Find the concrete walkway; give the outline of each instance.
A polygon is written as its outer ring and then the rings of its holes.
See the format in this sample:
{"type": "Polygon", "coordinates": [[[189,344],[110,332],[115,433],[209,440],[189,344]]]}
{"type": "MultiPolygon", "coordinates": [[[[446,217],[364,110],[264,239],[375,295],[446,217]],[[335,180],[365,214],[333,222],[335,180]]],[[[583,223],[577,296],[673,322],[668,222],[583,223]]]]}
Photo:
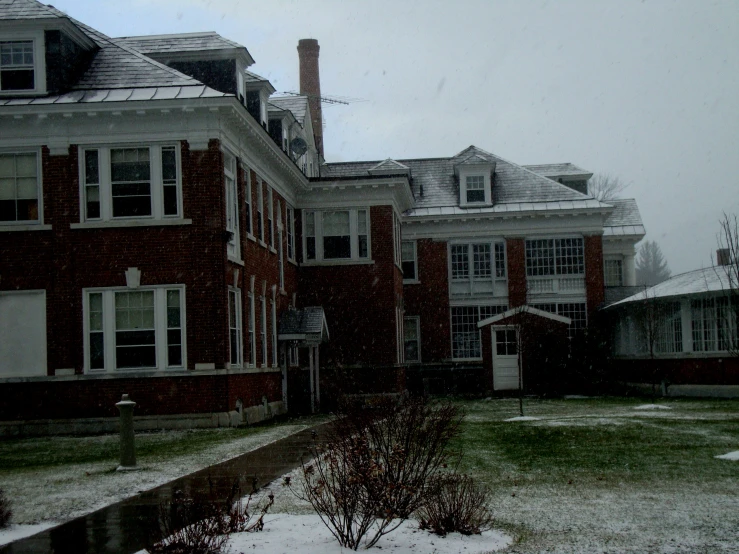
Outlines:
{"type": "MultiPolygon", "coordinates": [[[[209,476],[213,483],[217,497],[225,499],[237,477],[256,477],[258,486],[262,487],[298,466],[302,460],[309,456],[313,433],[317,433],[319,441],[327,423],[310,429],[304,430],[258,449],[176,480],[32,536],[1,547],[0,554],[52,553],[58,554],[132,554],[144,548],[147,541],[153,537],[157,540],[161,538],[157,520],[160,503],[171,499],[173,491],[178,490],[189,492],[207,492],[209,488],[209,476]]],[[[242,487],[247,494],[252,482],[248,478],[246,483],[242,479],[242,487]]]]}

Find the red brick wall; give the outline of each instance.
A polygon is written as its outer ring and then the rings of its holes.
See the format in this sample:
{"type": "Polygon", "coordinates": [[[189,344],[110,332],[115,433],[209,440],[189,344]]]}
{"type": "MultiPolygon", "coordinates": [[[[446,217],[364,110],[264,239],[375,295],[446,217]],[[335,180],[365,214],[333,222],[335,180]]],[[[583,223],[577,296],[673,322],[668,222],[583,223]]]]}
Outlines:
{"type": "Polygon", "coordinates": [[[603,267],[603,258],[602,235],[584,236],[585,262],[586,290],[588,317],[590,319],[604,302],[605,289],[603,267]]]}
{"type": "Polygon", "coordinates": [[[448,251],[446,242],[437,242],[430,239],[421,239],[417,241],[418,277],[420,284],[404,285],[405,316],[420,316],[421,336],[421,359],[423,363],[440,362],[451,358],[450,318],[447,257],[448,251]]]}
{"type": "Polygon", "coordinates": [[[506,249],[508,276],[508,292],[509,296],[508,301],[509,308],[513,308],[527,303],[527,292],[525,258],[525,240],[522,238],[506,238],[506,249]]]}
{"type": "Polygon", "coordinates": [[[321,347],[321,365],[345,365],[349,364],[390,365],[396,363],[396,303],[397,279],[403,277],[394,262],[393,245],[393,209],[389,206],[375,206],[370,209],[371,231],[371,256],[374,263],[365,265],[303,266],[298,277],[299,286],[298,305],[303,306],[322,305],[326,312],[330,341],[321,347]]]}

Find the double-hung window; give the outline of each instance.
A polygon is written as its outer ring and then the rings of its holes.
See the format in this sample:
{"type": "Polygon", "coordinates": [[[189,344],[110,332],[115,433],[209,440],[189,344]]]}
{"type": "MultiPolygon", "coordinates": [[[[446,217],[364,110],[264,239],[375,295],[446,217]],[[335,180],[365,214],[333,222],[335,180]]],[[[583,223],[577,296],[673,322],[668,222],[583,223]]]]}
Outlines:
{"type": "Polygon", "coordinates": [[[420,351],[420,317],[405,317],[403,329],[404,337],[404,354],[405,362],[421,362],[420,351]]]}
{"type": "Polygon", "coordinates": [[[85,221],[127,219],[161,219],[181,217],[181,189],[179,151],[177,145],[159,145],[153,146],[84,148],[81,155],[82,175],[82,213],[85,221]]]}
{"type": "Polygon", "coordinates": [[[707,298],[699,299],[691,301],[692,337],[693,341],[693,350],[697,352],[724,351],[735,349],[739,344],[739,323],[736,319],[736,309],[731,307],[730,298],[725,297],[707,298]]]}
{"type": "Polygon", "coordinates": [[[400,220],[397,215],[393,212],[393,227],[394,249],[394,260],[396,265],[402,269],[402,253],[401,242],[402,244],[401,235],[401,224],[400,220]]]}
{"type": "Polygon", "coordinates": [[[253,235],[253,228],[252,205],[252,195],[251,172],[248,168],[245,168],[245,204],[246,216],[245,220],[247,235],[251,238],[253,235]]]}
{"type": "Polygon", "coordinates": [[[262,358],[261,363],[262,367],[267,367],[268,362],[267,327],[267,316],[266,297],[261,295],[261,329],[260,336],[262,348],[261,350],[262,354],[262,358]]]}
{"type": "Polygon", "coordinates": [[[234,288],[229,288],[228,294],[229,304],[228,302],[229,312],[229,360],[231,367],[241,367],[243,358],[242,341],[242,314],[241,291],[234,288]]]}
{"type": "Polygon", "coordinates": [[[264,185],[261,179],[257,179],[257,237],[261,244],[264,245],[264,195],[263,193],[264,185]]]}
{"type": "Polygon", "coordinates": [[[506,305],[491,305],[487,306],[457,306],[451,307],[452,354],[454,360],[480,359],[482,355],[480,338],[481,334],[477,326],[478,322],[508,310],[506,305]]]}
{"type": "Polygon", "coordinates": [[[0,153],[0,224],[21,222],[28,223],[41,222],[41,195],[39,158],[37,152],[23,152],[21,153],[0,153]]]}
{"type": "Polygon", "coordinates": [[[42,47],[43,41],[43,33],[38,33],[33,36],[24,35],[18,37],[18,40],[6,40],[0,41],[0,93],[25,92],[37,93],[42,92],[45,87],[44,60],[42,47]]]}
{"type": "Polygon", "coordinates": [[[623,286],[623,262],[619,259],[606,259],[604,262],[605,286],[612,287],[623,286]]]}
{"type": "Polygon", "coordinates": [[[315,261],[348,260],[365,260],[370,258],[369,233],[369,212],[367,209],[304,211],[304,258],[306,262],[315,261]]]}
{"type": "Polygon", "coordinates": [[[256,364],[256,343],[255,330],[256,326],[255,319],[255,296],[253,290],[249,294],[249,345],[249,365],[254,368],[256,364]]]}
{"type": "Polygon", "coordinates": [[[226,192],[226,231],[231,234],[228,243],[228,256],[234,259],[239,259],[241,254],[240,250],[239,207],[237,177],[237,163],[235,157],[224,151],[224,177],[226,192]]]}
{"type": "Polygon", "coordinates": [[[275,244],[274,227],[274,212],[273,193],[273,189],[267,185],[267,211],[268,221],[267,225],[268,241],[270,248],[274,248],[275,244]]]}
{"type": "Polygon", "coordinates": [[[466,201],[468,204],[477,203],[485,203],[485,179],[484,175],[469,175],[465,177],[466,185],[466,201]]]}
{"type": "Polygon", "coordinates": [[[403,276],[404,283],[418,283],[417,262],[417,248],[416,241],[402,241],[401,250],[401,256],[403,276]]]}
{"type": "Polygon", "coordinates": [[[286,204],[286,218],[287,240],[287,256],[289,260],[294,261],[296,257],[295,252],[295,214],[294,209],[290,206],[286,204]]]}
{"type": "Polygon", "coordinates": [[[86,368],[91,371],[100,370],[121,370],[183,368],[185,364],[184,286],[164,286],[133,290],[127,289],[90,289],[85,292],[84,302],[86,335],[86,368]]]}
{"type": "Polygon", "coordinates": [[[283,241],[284,233],[284,226],[282,220],[281,202],[278,199],[277,205],[278,209],[277,212],[278,216],[277,225],[277,235],[278,262],[279,278],[279,285],[280,291],[285,291],[284,264],[284,245],[283,241]]]}
{"type": "Polygon", "coordinates": [[[506,279],[505,243],[501,242],[483,242],[485,243],[457,244],[451,244],[451,269],[453,281],[485,281],[506,279]]]}

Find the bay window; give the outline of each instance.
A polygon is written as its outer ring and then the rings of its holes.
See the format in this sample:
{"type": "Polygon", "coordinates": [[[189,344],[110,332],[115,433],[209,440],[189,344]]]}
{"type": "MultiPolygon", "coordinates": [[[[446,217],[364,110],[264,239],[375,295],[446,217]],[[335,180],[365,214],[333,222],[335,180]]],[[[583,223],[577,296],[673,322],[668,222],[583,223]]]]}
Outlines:
{"type": "Polygon", "coordinates": [[[143,289],[91,289],[84,292],[86,369],[92,371],[179,368],[185,367],[184,286],[162,286],[143,289]]]}
{"type": "Polygon", "coordinates": [[[82,216],[85,221],[125,219],[160,219],[181,217],[181,191],[179,149],[176,145],[159,145],[121,148],[108,147],[84,148],[81,155],[82,205],[82,216]]]}
{"type": "Polygon", "coordinates": [[[25,152],[21,153],[0,153],[0,224],[22,222],[41,222],[41,195],[39,158],[37,152],[25,152]]]}
{"type": "Polygon", "coordinates": [[[369,236],[369,213],[367,209],[351,209],[345,210],[304,211],[304,261],[359,260],[370,259],[369,236]]]}

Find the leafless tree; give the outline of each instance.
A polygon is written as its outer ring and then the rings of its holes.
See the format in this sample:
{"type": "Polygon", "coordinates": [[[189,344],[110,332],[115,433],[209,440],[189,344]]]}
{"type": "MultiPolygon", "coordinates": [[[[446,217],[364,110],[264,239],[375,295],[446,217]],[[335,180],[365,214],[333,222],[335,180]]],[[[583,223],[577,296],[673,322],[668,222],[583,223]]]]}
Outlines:
{"type": "Polygon", "coordinates": [[[717,260],[717,265],[714,269],[718,272],[725,272],[722,276],[722,283],[725,277],[724,296],[718,315],[723,320],[719,328],[724,330],[725,336],[720,338],[733,356],[739,356],[739,220],[736,214],[731,215],[724,213],[720,221],[720,229],[718,237],[719,255],[722,259],[717,260]]]}
{"type": "Polygon", "coordinates": [[[651,377],[652,397],[656,396],[656,386],[663,381],[662,369],[660,363],[656,361],[657,345],[659,340],[666,332],[673,305],[659,300],[649,288],[645,287],[644,292],[645,297],[643,301],[638,303],[636,314],[636,325],[638,331],[644,339],[644,345],[651,361],[652,373],[651,377]]]}
{"type": "Polygon", "coordinates": [[[649,287],[657,284],[669,278],[671,273],[663,254],[658,244],[654,241],[646,241],[640,246],[636,262],[636,277],[637,285],[649,287]]]}
{"type": "Polygon", "coordinates": [[[595,174],[588,182],[588,193],[599,201],[605,202],[619,198],[621,194],[629,185],[623,182],[620,178],[607,174],[595,174]]]}

